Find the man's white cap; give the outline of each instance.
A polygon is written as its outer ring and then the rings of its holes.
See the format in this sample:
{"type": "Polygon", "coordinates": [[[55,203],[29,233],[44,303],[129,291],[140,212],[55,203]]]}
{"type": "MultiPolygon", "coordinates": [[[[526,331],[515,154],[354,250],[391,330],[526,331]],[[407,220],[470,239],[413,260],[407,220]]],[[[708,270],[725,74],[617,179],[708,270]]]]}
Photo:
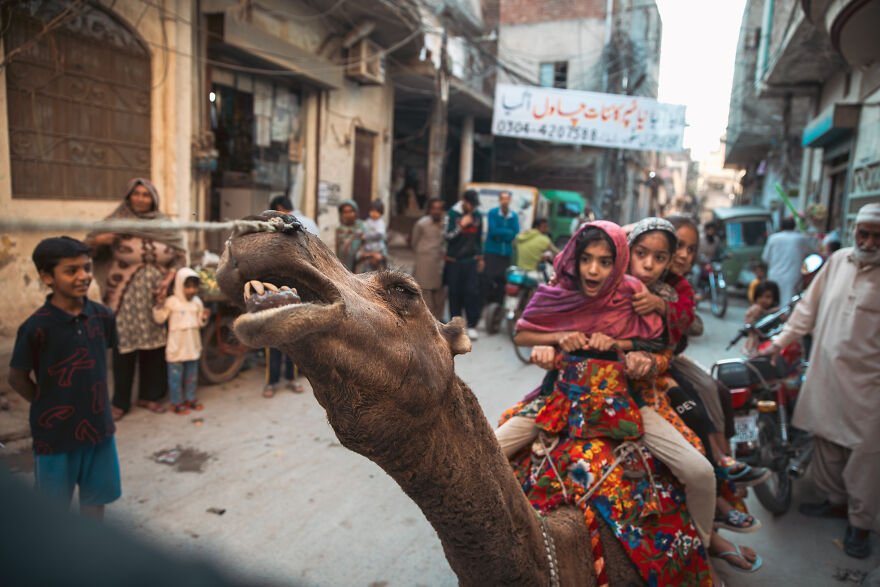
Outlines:
{"type": "Polygon", "coordinates": [[[880,203],[870,203],[863,206],[858,212],[856,220],[856,224],[863,223],[873,223],[880,224],[880,203]]]}

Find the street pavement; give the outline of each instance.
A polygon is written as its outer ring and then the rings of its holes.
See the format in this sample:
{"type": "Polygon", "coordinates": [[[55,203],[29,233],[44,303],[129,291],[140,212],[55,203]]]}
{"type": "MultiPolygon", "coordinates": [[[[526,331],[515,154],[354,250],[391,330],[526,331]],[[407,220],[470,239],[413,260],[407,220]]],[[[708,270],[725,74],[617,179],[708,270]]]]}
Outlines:
{"type": "MultiPolygon", "coordinates": [[[[456,584],[436,534],[413,503],[384,472],[368,460],[341,447],[309,389],[303,395],[285,391],[268,400],[261,396],[265,369],[257,364],[226,385],[199,387],[205,410],[187,415],[155,414],[136,408],[121,421],[116,435],[122,468],[123,498],[107,508],[107,522],[155,543],[178,556],[206,557],[235,574],[302,585],[341,586],[443,586],[456,584]],[[181,452],[173,464],[156,460],[174,448],[181,452]]],[[[803,517],[795,509],[776,519],[750,496],[749,506],[764,526],[753,534],[725,533],[730,539],[755,548],[764,560],[763,568],[752,574],[733,571],[723,560],[711,559],[730,587],[758,585],[844,585],[834,575],[871,571],[880,564],[880,541],[873,535],[874,557],[860,562],[844,555],[838,543],[846,524],[841,520],[816,520],[803,517]]],[[[471,353],[456,358],[456,372],[472,387],[490,422],[537,384],[543,374],[538,368],[518,362],[507,336],[482,334],[471,353]]],[[[743,320],[745,305],[734,300],[724,321],[702,311],[707,333],[694,341],[687,354],[708,367],[714,360],[737,354],[723,348],[743,320]]],[[[25,482],[32,482],[32,462],[27,439],[9,441],[0,455],[25,482]]],[[[813,496],[808,478],[795,483],[795,504],[813,496]]]]}

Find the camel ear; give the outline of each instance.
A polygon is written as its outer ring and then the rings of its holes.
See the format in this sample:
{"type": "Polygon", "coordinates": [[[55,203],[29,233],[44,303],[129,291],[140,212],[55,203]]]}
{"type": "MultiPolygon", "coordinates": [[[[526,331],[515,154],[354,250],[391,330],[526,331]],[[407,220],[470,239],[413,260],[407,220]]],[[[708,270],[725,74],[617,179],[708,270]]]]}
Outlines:
{"type": "Polygon", "coordinates": [[[465,320],[461,317],[455,317],[447,324],[440,326],[442,333],[446,339],[454,356],[460,354],[464,354],[470,351],[472,347],[471,342],[465,332],[465,320]]]}

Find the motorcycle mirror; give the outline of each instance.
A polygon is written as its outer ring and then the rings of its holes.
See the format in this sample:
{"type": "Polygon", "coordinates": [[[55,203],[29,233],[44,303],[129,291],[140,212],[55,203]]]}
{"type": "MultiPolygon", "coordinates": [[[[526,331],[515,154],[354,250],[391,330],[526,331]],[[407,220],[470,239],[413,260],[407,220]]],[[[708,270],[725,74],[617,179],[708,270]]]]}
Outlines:
{"type": "Polygon", "coordinates": [[[805,274],[809,274],[813,273],[819,269],[825,260],[819,255],[814,253],[806,257],[803,264],[802,272],[805,274]]]}

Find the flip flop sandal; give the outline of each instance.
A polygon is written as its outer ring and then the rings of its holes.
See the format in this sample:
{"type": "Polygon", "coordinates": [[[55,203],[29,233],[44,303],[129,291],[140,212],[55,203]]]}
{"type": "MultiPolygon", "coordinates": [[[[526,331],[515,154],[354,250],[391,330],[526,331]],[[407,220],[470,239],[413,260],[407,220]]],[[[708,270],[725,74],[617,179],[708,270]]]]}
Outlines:
{"type": "Polygon", "coordinates": [[[301,384],[296,382],[291,381],[287,384],[287,388],[293,392],[294,393],[302,393],[304,392],[304,388],[301,384]]]}
{"type": "Polygon", "coordinates": [[[112,406],[111,411],[113,421],[119,421],[125,416],[126,412],[119,408],[112,406]]]}
{"type": "Polygon", "coordinates": [[[276,392],[275,387],[273,384],[268,384],[264,389],[262,394],[264,398],[273,398],[276,392]]]}
{"type": "Polygon", "coordinates": [[[761,522],[752,516],[735,509],[730,509],[725,517],[715,519],[713,525],[716,528],[722,528],[730,531],[742,533],[748,533],[753,532],[761,528],[761,522]],[[747,523],[749,517],[753,518],[751,524],[747,523]]]}
{"type": "Polygon", "coordinates": [[[735,480],[741,477],[749,471],[750,467],[748,464],[739,462],[734,458],[730,456],[726,456],[719,460],[717,467],[729,480],[735,480]],[[733,469],[739,469],[735,471],[735,473],[733,469]],[[743,467],[740,469],[737,467],[743,467]]]}
{"type": "Polygon", "coordinates": [[[734,543],[735,551],[728,551],[712,555],[723,560],[736,570],[743,572],[749,572],[749,573],[757,571],[762,566],[762,558],[756,554],[756,559],[750,568],[744,568],[735,564],[725,557],[728,556],[737,556],[742,559],[748,564],[748,559],[746,559],[742,553],[739,545],[734,543]]]}

